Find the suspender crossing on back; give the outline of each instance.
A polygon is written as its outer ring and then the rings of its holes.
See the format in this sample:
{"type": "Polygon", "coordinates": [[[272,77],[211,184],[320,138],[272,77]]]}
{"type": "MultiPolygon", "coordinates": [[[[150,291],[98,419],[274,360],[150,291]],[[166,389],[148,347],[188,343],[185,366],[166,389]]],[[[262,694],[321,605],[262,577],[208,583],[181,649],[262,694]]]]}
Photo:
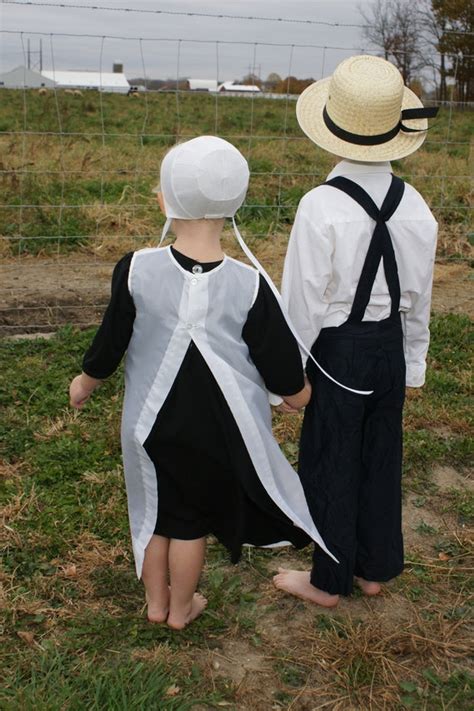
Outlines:
{"type": "Polygon", "coordinates": [[[398,314],[400,302],[400,287],[397,264],[391,238],[386,222],[392,217],[399,205],[403,196],[405,185],[403,180],[393,175],[391,184],[380,210],[376,205],[368,193],[355,182],[342,176],[338,176],[324,183],[342,191],[355,200],[376,223],[357,288],[348,322],[353,323],[362,321],[369,301],[381,259],[383,263],[385,275],[391,300],[391,310],[390,319],[398,314]]]}

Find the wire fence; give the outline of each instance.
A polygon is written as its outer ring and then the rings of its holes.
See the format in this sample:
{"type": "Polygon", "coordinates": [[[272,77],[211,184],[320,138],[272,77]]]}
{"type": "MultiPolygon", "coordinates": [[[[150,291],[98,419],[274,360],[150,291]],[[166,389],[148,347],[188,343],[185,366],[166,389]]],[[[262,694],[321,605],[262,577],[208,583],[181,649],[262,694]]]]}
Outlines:
{"type": "MultiPolygon", "coordinates": [[[[44,7],[64,9],[79,9],[95,12],[100,11],[118,13],[133,13],[145,15],[151,15],[212,18],[230,20],[238,20],[259,21],[273,23],[279,23],[322,26],[336,28],[355,28],[362,29],[369,26],[366,24],[354,23],[334,22],[304,18],[273,17],[254,15],[239,15],[224,13],[217,13],[183,10],[168,10],[153,8],[126,7],[106,5],[51,2],[44,2],[32,0],[2,0],[2,4],[35,7],[44,7]]],[[[444,34],[466,35],[471,36],[473,32],[454,30],[445,28],[444,34]]]]}
{"type": "MultiPolygon", "coordinates": [[[[285,245],[299,199],[310,189],[323,181],[335,161],[304,137],[295,120],[295,95],[291,94],[291,79],[299,53],[311,54],[314,80],[325,76],[331,52],[377,53],[363,48],[311,44],[138,37],[68,33],[1,31],[15,39],[24,68],[27,64],[26,38],[33,36],[44,38],[46,62],[54,78],[59,71],[57,44],[66,41],[94,42],[102,90],[69,90],[55,84],[48,88],[28,89],[26,75],[23,89],[1,89],[0,140],[3,147],[0,174],[1,185],[0,259],[3,276],[0,288],[0,328],[3,333],[48,332],[67,322],[82,326],[97,324],[106,303],[111,267],[123,253],[156,242],[163,220],[150,188],[156,183],[162,155],[177,141],[203,134],[214,134],[230,140],[245,154],[251,168],[251,188],[239,216],[247,238],[279,279],[285,245]],[[264,93],[237,96],[232,92],[195,92],[183,89],[183,77],[191,75],[196,49],[213,69],[207,73],[220,85],[224,79],[222,65],[228,54],[255,75],[261,62],[285,56],[286,91],[282,94],[264,93]],[[144,91],[130,96],[107,91],[105,76],[108,45],[117,41],[131,43],[144,81],[144,91]],[[149,57],[167,46],[174,53],[175,75],[163,91],[150,89],[149,57]]],[[[439,258],[463,264],[469,257],[468,230],[472,206],[468,196],[471,105],[452,101],[442,103],[440,115],[420,152],[393,167],[397,173],[415,185],[426,198],[440,224],[439,258]]],[[[425,104],[436,103],[427,97],[425,104]]]]}

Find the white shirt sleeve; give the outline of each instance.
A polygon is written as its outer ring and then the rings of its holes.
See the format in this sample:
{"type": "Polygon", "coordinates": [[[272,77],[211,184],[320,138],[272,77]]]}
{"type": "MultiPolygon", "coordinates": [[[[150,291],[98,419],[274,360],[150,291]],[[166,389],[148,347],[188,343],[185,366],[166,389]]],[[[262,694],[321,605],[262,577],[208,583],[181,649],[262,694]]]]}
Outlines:
{"type": "MultiPolygon", "coordinates": [[[[304,212],[300,202],[291,233],[284,265],[282,284],[282,297],[291,319],[300,337],[307,348],[311,349],[322,327],[328,304],[324,297],[332,274],[331,256],[333,251],[327,228],[323,223],[308,217],[304,212]]],[[[307,356],[303,356],[305,363],[307,356]]]]}
{"type": "Polygon", "coordinates": [[[430,338],[429,326],[436,243],[437,226],[436,225],[431,258],[427,260],[424,276],[419,293],[411,295],[411,307],[409,311],[401,313],[404,336],[404,347],[406,366],[406,386],[411,387],[421,387],[425,384],[426,360],[430,338]]]}

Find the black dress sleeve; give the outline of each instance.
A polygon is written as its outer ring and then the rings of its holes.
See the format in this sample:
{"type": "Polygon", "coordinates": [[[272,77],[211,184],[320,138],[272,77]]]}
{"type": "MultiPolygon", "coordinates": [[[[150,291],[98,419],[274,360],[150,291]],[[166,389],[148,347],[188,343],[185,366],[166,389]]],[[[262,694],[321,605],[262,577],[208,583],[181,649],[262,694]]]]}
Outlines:
{"type": "Polygon", "coordinates": [[[252,360],[262,376],[269,391],[279,395],[293,395],[304,388],[304,373],[302,361],[298,345],[288,325],[276,299],[265,279],[261,275],[259,289],[255,302],[249,312],[242,334],[244,340],[248,346],[252,360]]]}
{"type": "Polygon", "coordinates": [[[116,265],[113,272],[110,301],[104,315],[103,320],[89,348],[86,352],[83,359],[83,370],[87,375],[99,379],[104,379],[112,375],[117,368],[127,349],[132,334],[135,315],[135,306],[128,288],[128,277],[133,251],[124,256],[116,265]]]}

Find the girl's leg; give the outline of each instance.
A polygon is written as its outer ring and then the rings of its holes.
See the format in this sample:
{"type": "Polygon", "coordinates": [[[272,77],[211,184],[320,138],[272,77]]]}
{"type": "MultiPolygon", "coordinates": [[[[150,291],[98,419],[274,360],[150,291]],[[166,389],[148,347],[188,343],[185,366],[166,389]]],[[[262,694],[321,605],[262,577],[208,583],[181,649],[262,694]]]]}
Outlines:
{"type": "Polygon", "coordinates": [[[142,573],[142,579],[145,586],[148,606],[148,619],[152,622],[163,622],[167,619],[169,610],[169,600],[170,596],[168,582],[168,554],[170,543],[170,539],[157,535],[153,535],[146,549],[142,573]]]}
{"type": "Polygon", "coordinates": [[[182,629],[199,615],[207,605],[207,600],[201,595],[195,592],[200,578],[204,562],[206,542],[205,538],[190,540],[170,539],[168,559],[170,578],[170,604],[167,622],[169,626],[175,629],[182,629]]]}

